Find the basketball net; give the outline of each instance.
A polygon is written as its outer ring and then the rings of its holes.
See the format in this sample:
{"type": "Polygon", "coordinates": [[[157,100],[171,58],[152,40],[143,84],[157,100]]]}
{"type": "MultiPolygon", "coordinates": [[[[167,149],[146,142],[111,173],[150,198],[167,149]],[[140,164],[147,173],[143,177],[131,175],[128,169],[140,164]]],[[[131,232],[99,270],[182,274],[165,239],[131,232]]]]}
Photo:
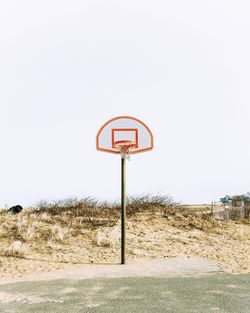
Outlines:
{"type": "Polygon", "coordinates": [[[136,143],[133,141],[126,140],[122,140],[115,143],[115,148],[120,151],[121,157],[123,159],[130,160],[130,152],[136,147],[136,143]]]}

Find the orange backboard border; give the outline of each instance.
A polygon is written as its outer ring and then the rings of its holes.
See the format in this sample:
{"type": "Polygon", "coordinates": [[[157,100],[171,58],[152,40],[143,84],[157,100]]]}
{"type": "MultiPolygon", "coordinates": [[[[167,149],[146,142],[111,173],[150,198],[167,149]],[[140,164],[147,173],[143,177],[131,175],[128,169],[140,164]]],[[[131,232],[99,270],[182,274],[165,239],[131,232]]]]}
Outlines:
{"type": "MultiPolygon", "coordinates": [[[[99,137],[103,129],[110,123],[116,120],[127,118],[127,119],[131,119],[141,124],[146,128],[149,133],[151,140],[151,146],[147,148],[134,151],[131,151],[130,154],[134,154],[143,152],[150,151],[154,148],[154,138],[153,134],[149,128],[145,123],[138,119],[130,116],[118,116],[107,121],[99,130],[96,137],[96,149],[100,151],[107,152],[115,154],[120,154],[120,151],[116,151],[109,149],[101,148],[99,145],[99,137]]],[[[113,136],[112,138],[112,147],[113,145],[113,136]]],[[[125,128],[119,128],[122,130],[125,128]]],[[[137,144],[138,142],[138,138],[137,139],[137,144]]],[[[129,130],[129,127],[128,129],[125,130],[129,130]]],[[[131,129],[134,130],[134,129],[135,128],[131,129]]],[[[112,137],[113,135],[113,134],[111,135],[112,137]]],[[[137,135],[138,136],[138,132],[137,135]]]]}

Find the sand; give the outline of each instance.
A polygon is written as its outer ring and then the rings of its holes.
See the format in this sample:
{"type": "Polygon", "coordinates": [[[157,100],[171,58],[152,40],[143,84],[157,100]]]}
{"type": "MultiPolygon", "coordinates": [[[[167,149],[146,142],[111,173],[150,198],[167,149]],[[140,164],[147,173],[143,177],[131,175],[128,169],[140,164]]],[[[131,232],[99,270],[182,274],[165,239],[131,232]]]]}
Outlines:
{"type": "MultiPolygon", "coordinates": [[[[178,213],[176,215],[164,216],[161,212],[140,213],[127,219],[126,229],[127,237],[127,263],[131,264],[159,258],[171,259],[176,258],[199,258],[213,261],[225,271],[236,274],[245,273],[250,273],[250,226],[248,222],[222,221],[215,219],[205,220],[197,216],[185,215],[178,213]]],[[[29,237],[26,223],[27,217],[21,213],[19,217],[13,217],[12,221],[18,223],[20,232],[23,226],[26,236],[21,237],[9,238],[3,230],[7,221],[1,220],[2,225],[0,259],[0,283],[29,279],[37,275],[51,272],[70,271],[84,267],[89,264],[120,264],[120,221],[113,226],[100,227],[93,230],[83,225],[81,229],[76,232],[72,225],[66,230],[61,226],[50,225],[54,231],[49,231],[50,235],[47,236],[49,226],[47,224],[42,228],[42,220],[36,221],[35,216],[29,224],[33,232],[29,237]],[[14,242],[16,246],[12,247],[14,242]]]]}

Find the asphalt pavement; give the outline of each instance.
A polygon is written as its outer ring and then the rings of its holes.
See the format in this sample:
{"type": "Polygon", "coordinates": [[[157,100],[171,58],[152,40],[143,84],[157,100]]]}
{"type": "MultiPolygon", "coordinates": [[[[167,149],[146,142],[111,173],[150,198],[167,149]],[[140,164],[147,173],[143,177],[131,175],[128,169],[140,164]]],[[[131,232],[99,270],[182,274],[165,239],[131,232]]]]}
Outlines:
{"type": "Polygon", "coordinates": [[[6,281],[0,281],[0,313],[7,313],[57,313],[113,313],[117,312],[130,313],[159,313],[163,312],[180,313],[208,313],[212,312],[235,313],[250,313],[250,275],[233,275],[224,272],[222,268],[210,260],[195,258],[178,258],[170,259],[160,258],[122,265],[116,264],[106,264],[80,265],[71,269],[33,276],[25,281],[6,283],[6,281]]]}
{"type": "Polygon", "coordinates": [[[127,313],[159,313],[163,312],[180,313],[212,313],[216,312],[223,313],[250,313],[250,275],[233,275],[224,273],[208,274],[209,273],[183,277],[136,277],[114,278],[104,278],[76,280],[51,280],[27,282],[22,282],[0,285],[0,312],[3,313],[51,313],[116,313],[120,312],[127,313]]]}

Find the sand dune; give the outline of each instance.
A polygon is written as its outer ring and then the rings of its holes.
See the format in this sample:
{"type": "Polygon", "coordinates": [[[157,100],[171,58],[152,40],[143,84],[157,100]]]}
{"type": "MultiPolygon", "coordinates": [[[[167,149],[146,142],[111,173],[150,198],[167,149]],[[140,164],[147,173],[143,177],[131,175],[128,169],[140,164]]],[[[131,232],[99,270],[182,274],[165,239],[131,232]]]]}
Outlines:
{"type": "MultiPolygon", "coordinates": [[[[79,264],[104,263],[102,264],[120,263],[120,221],[110,222],[103,226],[92,226],[84,221],[80,216],[69,221],[50,216],[46,213],[38,215],[33,213],[22,212],[18,215],[0,214],[1,227],[0,232],[1,243],[0,254],[0,268],[1,280],[24,278],[36,273],[50,272],[74,267],[74,263],[79,269],[79,264]]],[[[224,221],[208,217],[202,217],[190,212],[178,212],[169,215],[157,210],[153,212],[138,213],[132,216],[128,217],[126,225],[127,239],[127,262],[131,263],[147,259],[163,257],[167,258],[184,257],[198,257],[214,261],[224,269],[233,273],[250,273],[250,226],[248,221],[224,221]]]]}

